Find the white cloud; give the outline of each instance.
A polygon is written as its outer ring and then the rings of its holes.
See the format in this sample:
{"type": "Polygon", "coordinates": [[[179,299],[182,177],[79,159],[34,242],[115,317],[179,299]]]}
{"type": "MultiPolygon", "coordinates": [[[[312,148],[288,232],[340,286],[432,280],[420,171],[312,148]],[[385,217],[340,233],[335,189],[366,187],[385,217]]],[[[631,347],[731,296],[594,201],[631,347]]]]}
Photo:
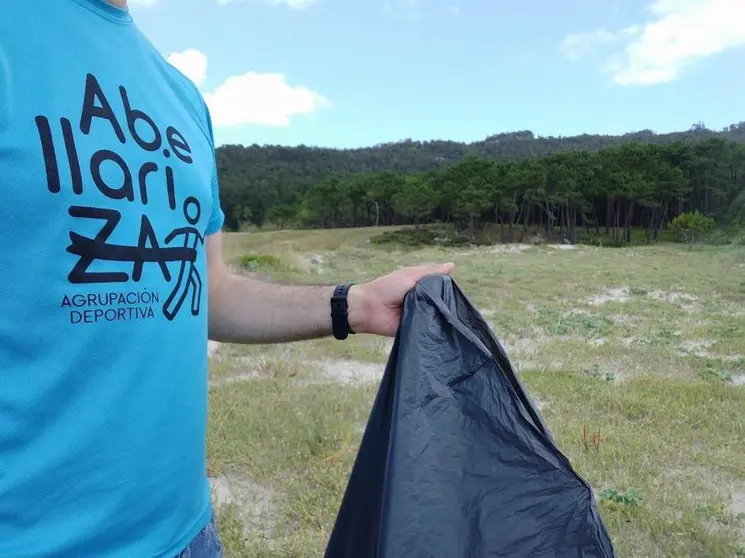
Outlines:
{"type": "Polygon", "coordinates": [[[600,28],[589,32],[575,33],[566,36],[561,45],[562,49],[567,57],[572,60],[577,60],[591,53],[594,49],[617,42],[625,38],[638,34],[640,30],[639,25],[633,25],[619,31],[611,31],[605,28],[600,28]]]}
{"type": "Polygon", "coordinates": [[[232,126],[250,123],[271,126],[287,126],[292,116],[312,113],[328,103],[323,96],[303,86],[292,86],[287,83],[284,75],[279,73],[263,74],[249,72],[245,74],[228,78],[224,83],[213,91],[204,95],[211,112],[214,126],[232,126]]]}
{"type": "Polygon", "coordinates": [[[168,62],[180,70],[183,74],[194,82],[197,86],[201,86],[206,79],[207,71],[207,57],[199,51],[194,49],[188,49],[185,51],[172,53],[168,58],[168,62]]]}
{"type": "MultiPolygon", "coordinates": [[[[288,126],[293,116],[313,113],[319,109],[329,105],[329,101],[318,93],[304,86],[293,86],[287,83],[285,75],[279,73],[264,73],[248,72],[244,74],[230,77],[212,91],[201,91],[210,111],[214,127],[228,127],[246,124],[255,124],[269,126],[288,126]]],[[[198,86],[203,85],[207,75],[207,56],[193,48],[179,53],[172,53],[167,60],[193,81],[198,86]]]]}
{"type": "MultiPolygon", "coordinates": [[[[302,9],[307,7],[314,3],[317,0],[264,0],[276,5],[286,5],[292,9],[302,9]]],[[[243,0],[217,0],[218,4],[226,4],[237,1],[245,1],[243,0]]],[[[144,0],[147,1],[153,1],[151,0],[144,0]]]]}
{"type": "Polygon", "coordinates": [[[701,59],[745,44],[745,2],[741,0],[656,0],[647,6],[652,18],[642,24],[614,32],[601,29],[587,33],[574,34],[567,37],[562,45],[566,55],[575,60],[595,48],[606,47],[619,41],[625,42],[625,46],[619,51],[613,52],[606,57],[603,69],[611,74],[615,83],[622,85],[640,84],[645,85],[674,81],[687,66],[701,59]]]}

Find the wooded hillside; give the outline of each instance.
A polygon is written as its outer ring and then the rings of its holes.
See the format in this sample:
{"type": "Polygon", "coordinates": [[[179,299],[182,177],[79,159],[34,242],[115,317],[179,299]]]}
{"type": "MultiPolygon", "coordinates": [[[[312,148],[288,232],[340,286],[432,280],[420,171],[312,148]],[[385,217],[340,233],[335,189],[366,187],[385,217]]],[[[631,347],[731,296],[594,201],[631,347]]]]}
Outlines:
{"type": "Polygon", "coordinates": [[[454,222],[471,231],[490,221],[510,230],[542,225],[549,235],[556,226],[572,241],[577,226],[601,228],[623,242],[631,226],[644,226],[653,239],[665,223],[683,211],[698,210],[723,222],[745,222],[745,121],[716,133],[699,124],[684,132],[663,135],[645,131],[618,136],[585,135],[567,138],[539,137],[528,131],[500,134],[469,144],[446,141],[413,142],[408,140],[361,149],[344,150],[308,147],[252,146],[221,146],[217,151],[222,203],[228,229],[235,229],[244,224],[321,227],[359,226],[424,222],[430,220],[454,222]]]}

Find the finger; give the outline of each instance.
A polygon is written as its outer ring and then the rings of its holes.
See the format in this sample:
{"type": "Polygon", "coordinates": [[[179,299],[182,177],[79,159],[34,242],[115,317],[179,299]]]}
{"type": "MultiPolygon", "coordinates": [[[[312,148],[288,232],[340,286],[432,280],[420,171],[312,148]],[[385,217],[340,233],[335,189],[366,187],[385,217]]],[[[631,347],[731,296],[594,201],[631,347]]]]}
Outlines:
{"type": "Polygon", "coordinates": [[[454,263],[447,263],[443,264],[431,264],[420,266],[418,270],[422,275],[426,275],[449,274],[453,271],[454,267],[454,263]]]}

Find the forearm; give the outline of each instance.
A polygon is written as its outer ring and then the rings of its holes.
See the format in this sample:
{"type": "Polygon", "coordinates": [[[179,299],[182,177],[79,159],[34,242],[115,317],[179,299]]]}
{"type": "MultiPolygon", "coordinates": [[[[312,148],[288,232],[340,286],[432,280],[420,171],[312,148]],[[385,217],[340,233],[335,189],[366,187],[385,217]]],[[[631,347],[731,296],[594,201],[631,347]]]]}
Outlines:
{"type": "MultiPolygon", "coordinates": [[[[209,306],[209,339],[222,342],[249,344],[256,343],[278,343],[303,340],[329,336],[332,332],[330,301],[334,286],[289,286],[272,284],[229,273],[210,293],[209,306]]],[[[358,294],[356,286],[349,294],[350,313],[358,294]]]]}
{"type": "MultiPolygon", "coordinates": [[[[331,301],[334,286],[284,286],[262,282],[246,277],[230,273],[222,258],[222,234],[218,232],[208,236],[206,240],[209,277],[209,338],[215,341],[248,344],[289,342],[328,336],[332,334],[331,301]]],[[[350,288],[347,295],[349,329],[356,333],[395,336],[400,322],[402,303],[406,295],[421,278],[429,274],[452,272],[453,264],[437,265],[433,264],[397,270],[383,277],[350,288]]]]}

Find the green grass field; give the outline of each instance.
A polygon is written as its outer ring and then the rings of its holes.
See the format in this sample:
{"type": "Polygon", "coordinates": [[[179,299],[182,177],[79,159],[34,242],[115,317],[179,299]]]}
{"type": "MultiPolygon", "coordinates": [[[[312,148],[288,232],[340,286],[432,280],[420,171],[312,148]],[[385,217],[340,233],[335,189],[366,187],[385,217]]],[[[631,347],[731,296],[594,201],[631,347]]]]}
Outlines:
{"type": "MultiPolygon", "coordinates": [[[[593,487],[620,557],[745,557],[745,247],[696,247],[692,252],[677,244],[615,248],[502,245],[474,248],[431,248],[408,250],[368,242],[380,228],[326,231],[295,231],[226,235],[224,256],[232,265],[270,281],[331,284],[344,279],[365,280],[401,266],[432,261],[455,261],[455,280],[492,325],[567,457],[593,487]]],[[[345,342],[326,340],[274,346],[221,345],[212,352],[208,450],[220,528],[228,557],[317,557],[322,555],[390,347],[390,340],[356,335],[345,342]]]]}

